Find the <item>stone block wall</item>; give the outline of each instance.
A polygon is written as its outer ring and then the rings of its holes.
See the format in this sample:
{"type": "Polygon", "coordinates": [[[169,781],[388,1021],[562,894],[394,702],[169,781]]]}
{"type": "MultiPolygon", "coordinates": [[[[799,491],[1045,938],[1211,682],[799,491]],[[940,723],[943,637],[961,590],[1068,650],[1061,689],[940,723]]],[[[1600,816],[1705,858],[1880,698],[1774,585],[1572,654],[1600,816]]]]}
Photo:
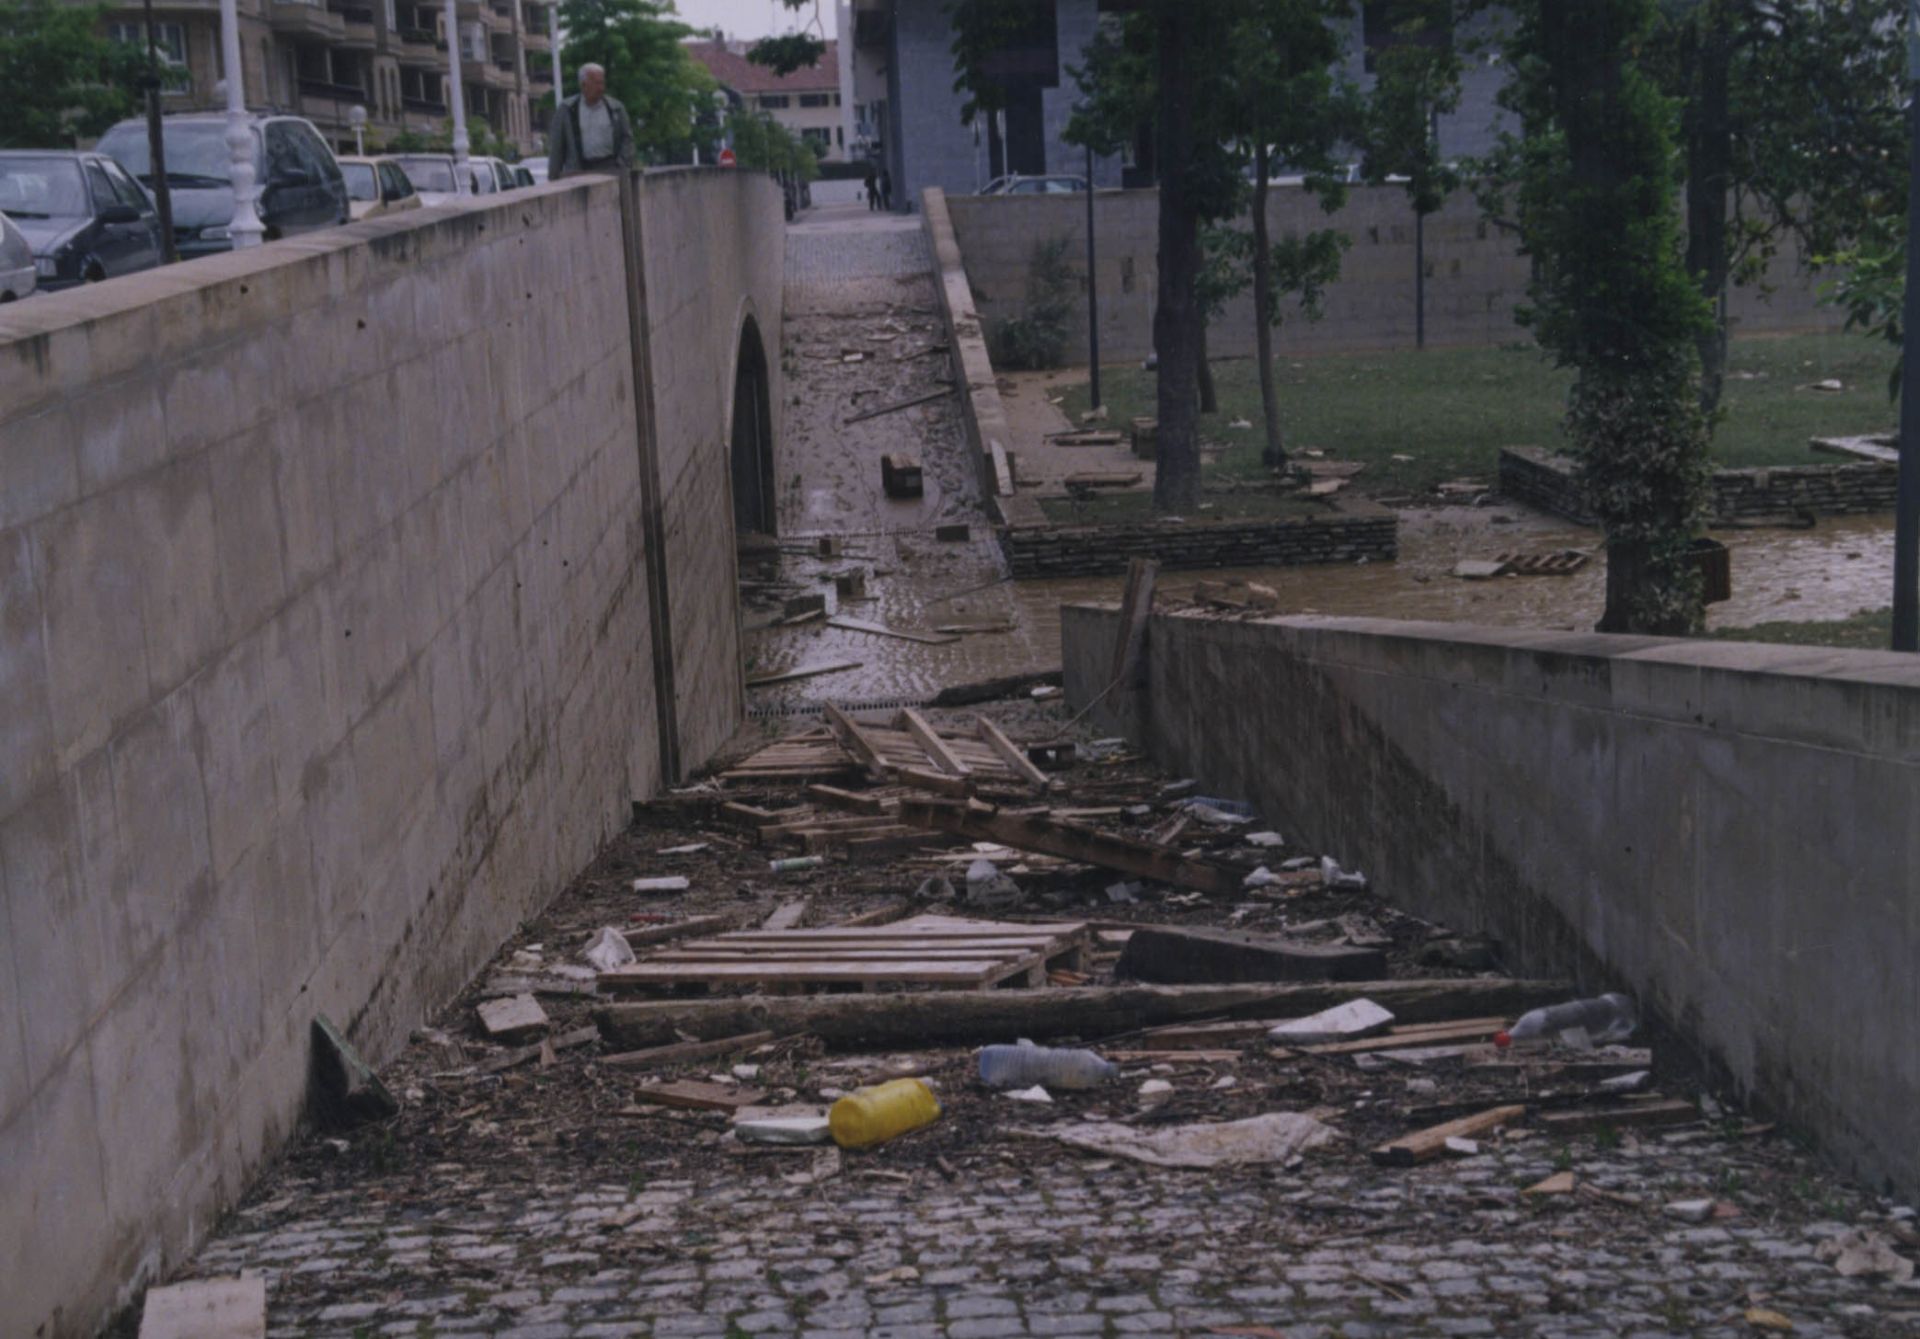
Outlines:
{"type": "Polygon", "coordinates": [[[1001,541],[1012,575],[1018,578],[1105,575],[1125,572],[1131,557],[1153,557],[1169,570],[1392,560],[1397,556],[1397,516],[1385,508],[1356,500],[1325,516],[1196,524],[1155,523],[1119,526],[1022,526],[1002,530],[1001,541]]]}
{"type": "MultiPolygon", "coordinates": [[[[1898,465],[1874,461],[1718,470],[1712,477],[1711,523],[1763,520],[1804,513],[1815,515],[1843,515],[1890,511],[1894,508],[1898,477],[1898,465]]],[[[1538,447],[1502,448],[1498,470],[1499,490],[1503,495],[1582,524],[1595,524],[1578,482],[1572,458],[1538,447]]]]}
{"type": "MultiPolygon", "coordinates": [[[[1911,850],[1920,789],[1920,666],[1903,654],[1354,619],[1293,617],[1248,621],[1169,613],[1150,620],[1145,689],[1101,704],[1094,716],[1209,792],[1249,801],[1297,846],[1363,869],[1383,897],[1420,915],[1499,940],[1506,967],[1525,974],[1571,973],[1583,994],[1625,989],[1696,1042],[1736,1090],[1810,1135],[1865,1184],[1908,1197],[1920,1192],[1920,1152],[1911,1119],[1920,1097],[1920,1055],[1911,1044],[1920,938],[1920,870],[1911,850]]],[[[1067,697],[1078,708],[1106,688],[1119,614],[1113,605],[1062,610],[1067,697]]]]}
{"type": "MultiPolygon", "coordinates": [[[[337,229],[0,309],[0,890],[0,1261],[0,1334],[90,1335],[108,1311],[191,1249],[301,1117],[313,1016],[328,1013],[377,1064],[466,982],[510,931],[561,889],[661,780],[635,377],[620,189],[595,177],[337,229]]],[[[706,542],[668,549],[702,583],[694,553],[731,550],[723,426],[733,390],[727,369],[652,386],[667,413],[660,440],[689,447],[663,504],[706,542]]],[[[721,584],[685,601],[679,631],[696,693],[680,710],[695,750],[709,748],[737,677],[731,589],[721,584]]],[[[767,193],[745,176],[655,218],[656,233],[703,236],[724,252],[767,193]]],[[[677,337],[702,350],[722,345],[682,317],[677,337]]],[[[780,235],[777,195],[751,243],[780,235]]],[[[708,305],[731,323],[741,297],[726,291],[708,305]]],[[[778,343],[777,269],[767,321],[778,343]]],[[[748,283],[722,266],[709,283],[748,283]]]]}
{"type": "MultiPolygon", "coordinates": [[[[1273,187],[1268,203],[1272,236],[1336,227],[1351,238],[1339,279],[1325,290],[1323,319],[1312,323],[1290,308],[1274,339],[1280,356],[1409,348],[1415,345],[1415,220],[1400,186],[1353,187],[1343,208],[1330,216],[1299,187],[1273,187]]],[[[1481,219],[1469,192],[1459,192],[1425,222],[1426,338],[1432,346],[1489,346],[1532,338],[1511,316],[1525,295],[1529,267],[1511,239],[1481,219]]],[[[1085,285],[1085,197],[981,197],[955,195],[948,199],[954,227],[982,317],[989,321],[1021,314],[1034,244],[1062,237],[1070,239],[1069,258],[1085,285]]],[[[1144,358],[1152,349],[1152,319],[1157,281],[1157,190],[1099,192],[1095,204],[1097,283],[1102,361],[1117,362],[1144,358]]],[[[1751,287],[1734,290],[1730,303],[1736,334],[1840,328],[1839,312],[1817,304],[1817,282],[1793,257],[1782,257],[1768,275],[1776,290],[1764,298],[1751,287]]],[[[1254,349],[1250,295],[1241,295],[1209,327],[1209,348],[1214,356],[1250,356],[1254,349]]],[[[1086,308],[1081,302],[1069,324],[1068,362],[1086,362],[1086,308]]]]}

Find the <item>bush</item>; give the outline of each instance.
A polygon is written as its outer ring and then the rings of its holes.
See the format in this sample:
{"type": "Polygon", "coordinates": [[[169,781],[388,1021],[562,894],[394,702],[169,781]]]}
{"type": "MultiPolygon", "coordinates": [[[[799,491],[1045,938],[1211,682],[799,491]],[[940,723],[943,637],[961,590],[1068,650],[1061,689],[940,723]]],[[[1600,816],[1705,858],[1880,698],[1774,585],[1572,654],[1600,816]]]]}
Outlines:
{"type": "Polygon", "coordinates": [[[1000,367],[1018,370],[1046,370],[1062,366],[1073,299],[1079,282],[1065,259],[1071,239],[1063,237],[1036,244],[1030,262],[1025,306],[1022,316],[993,321],[987,332],[990,357],[1000,367]]]}

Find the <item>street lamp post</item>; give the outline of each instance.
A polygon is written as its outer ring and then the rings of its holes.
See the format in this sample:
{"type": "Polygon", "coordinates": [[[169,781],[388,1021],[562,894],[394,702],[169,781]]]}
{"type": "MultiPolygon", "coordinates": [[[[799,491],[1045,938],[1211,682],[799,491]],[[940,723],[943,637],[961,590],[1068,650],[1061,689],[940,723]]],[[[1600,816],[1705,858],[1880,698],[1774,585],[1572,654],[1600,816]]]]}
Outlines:
{"type": "Polygon", "coordinates": [[[150,176],[162,238],[163,262],[170,264],[178,260],[176,239],[174,233],[170,185],[166,176],[164,136],[162,123],[161,86],[152,0],[144,0],[145,36],[148,48],[146,103],[149,142],[150,176]]]}
{"type": "Polygon", "coordinates": [[[356,104],[349,109],[348,119],[356,139],[356,155],[365,156],[364,139],[364,129],[368,115],[364,106],[356,104]]]}
{"type": "MultiPolygon", "coordinates": [[[[461,71],[456,0],[443,0],[449,64],[449,106],[452,118],[452,138],[451,145],[454,168],[456,196],[464,197],[471,193],[468,175],[470,142],[467,129],[461,71]]],[[[234,0],[223,0],[230,5],[234,0]]]]}
{"type": "Polygon", "coordinates": [[[1090,389],[1092,408],[1101,408],[1098,326],[1094,183],[1094,153],[1090,142],[1086,148],[1087,237],[1086,247],[1090,389]]]}
{"type": "Polygon", "coordinates": [[[222,53],[225,70],[225,97],[227,117],[225,140],[229,150],[235,210],[230,224],[231,244],[236,251],[260,244],[264,229],[257,211],[257,188],[254,135],[247,118],[236,0],[220,0],[222,53]]]}

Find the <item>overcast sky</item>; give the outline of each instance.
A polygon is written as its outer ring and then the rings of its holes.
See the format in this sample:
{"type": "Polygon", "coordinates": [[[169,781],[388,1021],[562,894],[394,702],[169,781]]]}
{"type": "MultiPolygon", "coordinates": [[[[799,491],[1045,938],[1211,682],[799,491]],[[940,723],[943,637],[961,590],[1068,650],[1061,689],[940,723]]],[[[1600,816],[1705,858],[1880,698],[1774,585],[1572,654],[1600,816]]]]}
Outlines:
{"type": "MultiPolygon", "coordinates": [[[[814,8],[810,5],[797,12],[790,10],[778,0],[676,0],[676,7],[682,19],[691,25],[704,29],[717,25],[723,28],[729,37],[752,38],[791,31],[804,25],[810,25],[814,17],[814,8]]],[[[818,0],[818,13],[826,38],[835,37],[835,0],[818,0]]]]}

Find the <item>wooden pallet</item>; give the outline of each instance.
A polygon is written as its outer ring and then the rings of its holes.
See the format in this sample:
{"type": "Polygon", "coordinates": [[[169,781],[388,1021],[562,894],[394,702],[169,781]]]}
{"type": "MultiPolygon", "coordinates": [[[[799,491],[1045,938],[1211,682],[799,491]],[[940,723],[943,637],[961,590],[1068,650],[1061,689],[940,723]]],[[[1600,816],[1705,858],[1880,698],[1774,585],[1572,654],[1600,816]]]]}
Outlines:
{"type": "Polygon", "coordinates": [[[753,985],[772,992],[835,986],[870,990],[887,985],[915,985],[980,991],[1002,985],[1045,986],[1050,968],[1078,971],[1086,968],[1092,935],[1087,924],[1075,922],[1026,924],[923,915],[884,925],[777,931],[744,931],[691,942],[650,955],[633,966],[599,976],[602,990],[753,985]]]}
{"type": "Polygon", "coordinates": [[[864,772],[875,781],[892,781],[962,796],[978,782],[1045,788],[1049,781],[992,722],[977,717],[973,734],[938,731],[915,709],[902,709],[886,727],[862,723],[829,705],[825,725],[779,740],[722,773],[721,781],[739,783],[832,780],[864,772]]]}
{"type": "Polygon", "coordinates": [[[1562,550],[1542,553],[1504,553],[1496,556],[1495,561],[1505,564],[1506,573],[1518,575],[1549,575],[1558,576],[1571,575],[1585,566],[1589,560],[1588,554],[1575,550],[1562,550]]]}

